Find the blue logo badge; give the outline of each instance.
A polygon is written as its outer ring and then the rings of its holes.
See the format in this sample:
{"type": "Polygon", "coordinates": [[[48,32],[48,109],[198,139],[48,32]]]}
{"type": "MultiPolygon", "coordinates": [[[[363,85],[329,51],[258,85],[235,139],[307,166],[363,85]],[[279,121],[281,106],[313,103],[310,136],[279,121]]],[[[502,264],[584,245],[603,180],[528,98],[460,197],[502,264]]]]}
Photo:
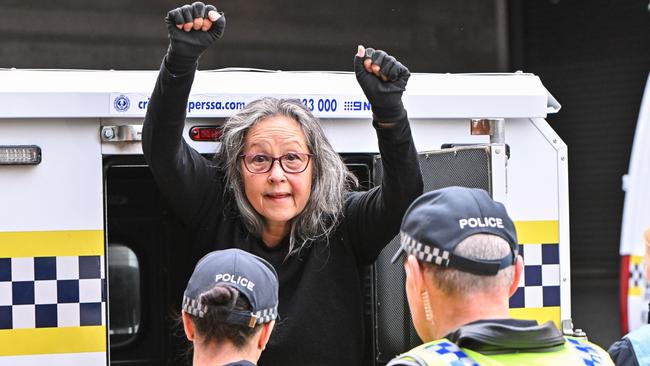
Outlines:
{"type": "Polygon", "coordinates": [[[128,110],[130,106],[130,102],[129,98],[123,95],[120,95],[114,99],[114,107],[116,111],[120,112],[124,112],[128,110]]]}

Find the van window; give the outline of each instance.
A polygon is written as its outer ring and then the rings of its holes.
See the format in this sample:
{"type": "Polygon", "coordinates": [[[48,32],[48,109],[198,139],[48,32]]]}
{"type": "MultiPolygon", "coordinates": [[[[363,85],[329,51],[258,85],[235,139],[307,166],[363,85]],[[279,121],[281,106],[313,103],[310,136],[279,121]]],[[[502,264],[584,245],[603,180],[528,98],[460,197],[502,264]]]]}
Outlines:
{"type": "Polygon", "coordinates": [[[109,295],[111,300],[109,308],[110,324],[109,331],[111,343],[115,345],[123,344],[135,338],[140,327],[141,321],[140,268],[138,259],[134,251],[122,244],[109,244],[108,249],[109,284],[109,295]]]}

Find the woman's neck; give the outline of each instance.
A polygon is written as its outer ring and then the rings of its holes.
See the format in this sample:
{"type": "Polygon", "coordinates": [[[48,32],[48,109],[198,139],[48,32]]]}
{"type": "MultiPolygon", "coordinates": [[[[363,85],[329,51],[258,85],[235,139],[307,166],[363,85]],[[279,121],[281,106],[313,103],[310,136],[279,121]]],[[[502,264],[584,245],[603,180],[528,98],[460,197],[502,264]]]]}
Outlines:
{"type": "Polygon", "coordinates": [[[290,222],[270,222],[266,221],[264,229],[262,235],[262,240],[268,247],[272,248],[277,246],[286,236],[290,230],[290,222]]]}
{"type": "Polygon", "coordinates": [[[222,365],[234,362],[245,360],[249,361],[255,364],[259,358],[261,352],[251,352],[250,348],[237,349],[230,343],[211,344],[202,346],[196,342],[195,343],[193,358],[193,366],[209,366],[222,365]]]}

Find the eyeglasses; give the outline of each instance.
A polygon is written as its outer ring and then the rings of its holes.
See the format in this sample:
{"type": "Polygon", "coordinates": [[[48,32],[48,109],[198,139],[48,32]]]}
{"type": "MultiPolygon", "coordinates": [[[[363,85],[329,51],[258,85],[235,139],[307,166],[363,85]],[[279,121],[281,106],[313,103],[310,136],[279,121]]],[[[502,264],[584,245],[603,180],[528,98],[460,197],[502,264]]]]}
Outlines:
{"type": "Polygon", "coordinates": [[[243,159],[244,165],[249,172],[256,174],[266,173],[270,171],[275,161],[279,161],[281,167],[284,172],[293,174],[305,171],[313,154],[292,152],[276,157],[265,154],[243,154],[239,157],[243,159]]]}

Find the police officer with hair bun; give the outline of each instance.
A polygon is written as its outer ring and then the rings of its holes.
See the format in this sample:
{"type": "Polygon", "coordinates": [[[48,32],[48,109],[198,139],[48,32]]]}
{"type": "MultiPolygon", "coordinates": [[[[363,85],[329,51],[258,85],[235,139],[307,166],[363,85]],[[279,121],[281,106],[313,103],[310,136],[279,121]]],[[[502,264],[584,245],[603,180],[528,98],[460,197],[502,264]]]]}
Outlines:
{"type": "Polygon", "coordinates": [[[419,336],[425,343],[393,359],[387,366],[467,366],[492,365],[496,366],[517,365],[613,365],[609,356],[603,349],[587,341],[586,337],[564,337],[551,321],[541,325],[533,320],[512,319],[508,314],[509,298],[516,291],[523,268],[523,259],[518,253],[518,243],[514,224],[501,203],[494,201],[484,190],[459,187],[449,187],[426,193],[414,201],[405,214],[401,227],[401,247],[393,258],[393,263],[402,257],[406,275],[406,292],[414,326],[419,336]]]}
{"type": "Polygon", "coordinates": [[[358,46],[354,58],[354,76],[372,106],[372,125],[368,133],[374,133],[382,159],[382,181],[368,192],[355,191],[358,182],[328,140],[320,122],[300,100],[265,97],[249,103],[224,123],[222,136],[213,159],[206,159],[188,145],[183,137],[188,100],[199,58],[209,48],[219,53],[218,40],[224,35],[226,17],[213,6],[197,2],[170,11],[166,19],[170,43],[149,102],[143,128],[143,151],[157,185],[176,215],[183,221],[192,237],[177,249],[179,257],[187,253],[194,262],[206,253],[218,249],[239,248],[265,259],[277,270],[280,285],[279,321],[259,362],[265,365],[360,365],[364,359],[368,334],[364,334],[364,285],[361,275],[398,232],[402,215],[410,203],[422,192],[423,184],[406,110],[401,100],[411,73],[406,67],[384,51],[358,46]]]}
{"type": "Polygon", "coordinates": [[[182,318],[186,337],[194,345],[193,366],[211,366],[215,365],[238,366],[254,366],[268,342],[277,318],[278,296],[278,282],[277,275],[273,267],[263,259],[238,249],[229,249],[209,253],[198,262],[184,292],[182,306],[182,318]]]}

